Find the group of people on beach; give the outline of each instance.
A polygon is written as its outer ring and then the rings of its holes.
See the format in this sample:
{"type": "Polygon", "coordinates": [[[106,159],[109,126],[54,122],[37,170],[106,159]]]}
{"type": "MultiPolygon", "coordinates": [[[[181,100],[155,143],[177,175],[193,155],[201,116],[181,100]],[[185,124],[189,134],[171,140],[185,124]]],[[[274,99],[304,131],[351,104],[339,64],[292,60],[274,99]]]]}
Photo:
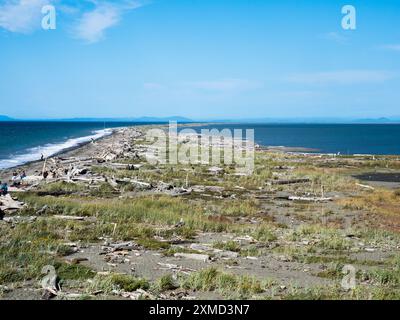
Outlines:
{"type": "MultiPolygon", "coordinates": [[[[21,184],[27,176],[25,170],[23,170],[20,172],[15,171],[12,173],[12,177],[10,181],[12,187],[17,187],[21,185],[21,184]]],[[[8,189],[9,187],[7,182],[4,182],[0,181],[0,195],[3,196],[7,194],[8,193],[8,189]]]]}
{"type": "MultiPolygon", "coordinates": [[[[21,186],[22,183],[23,185],[24,179],[28,177],[27,176],[25,170],[19,171],[21,172],[15,171],[12,174],[12,176],[10,182],[12,187],[17,187],[21,186]]],[[[7,182],[4,182],[0,181],[0,196],[3,196],[8,194],[8,192],[9,186],[7,182]]],[[[49,172],[44,170],[43,174],[43,178],[46,179],[49,174],[49,172]]],[[[45,159],[43,154],[41,154],[41,161],[44,161],[45,159]]]]}
{"type": "Polygon", "coordinates": [[[25,172],[25,170],[22,171],[18,173],[19,172],[15,171],[13,172],[11,180],[12,184],[12,186],[19,186],[23,181],[26,177],[27,176],[25,172]]]}

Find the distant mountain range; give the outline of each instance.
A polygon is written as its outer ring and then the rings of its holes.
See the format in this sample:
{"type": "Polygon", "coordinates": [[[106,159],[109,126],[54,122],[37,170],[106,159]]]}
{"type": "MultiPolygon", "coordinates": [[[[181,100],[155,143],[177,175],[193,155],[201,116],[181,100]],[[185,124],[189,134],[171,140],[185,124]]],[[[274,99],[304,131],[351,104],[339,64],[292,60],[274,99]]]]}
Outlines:
{"type": "Polygon", "coordinates": [[[383,118],[372,119],[359,119],[354,121],[354,122],[367,123],[400,123],[400,119],[393,119],[382,117],[383,118]]]}
{"type": "MultiPolygon", "coordinates": [[[[58,119],[55,121],[77,122],[128,122],[151,123],[163,123],[171,121],[175,121],[183,123],[193,122],[193,120],[187,118],[176,116],[172,116],[174,117],[162,117],[164,118],[156,117],[150,117],[128,118],[74,118],[62,119],[58,119]]],[[[49,120],[45,120],[43,121],[47,121],[49,120]]],[[[54,121],[56,120],[52,120],[50,121],[54,121]]]]}
{"type": "Polygon", "coordinates": [[[275,124],[379,124],[400,123],[400,118],[388,118],[382,117],[380,118],[367,118],[363,119],[341,118],[252,118],[232,120],[219,120],[216,122],[239,123],[248,123],[261,124],[266,123],[275,124]]]}
{"type": "Polygon", "coordinates": [[[15,119],[4,115],[0,115],[0,122],[9,121],[49,121],[72,122],[116,122],[151,123],[165,123],[171,121],[176,121],[179,123],[210,122],[219,123],[256,123],[260,124],[265,123],[272,123],[293,124],[297,123],[310,124],[368,124],[387,124],[400,123],[400,117],[392,118],[383,117],[379,118],[351,119],[347,118],[264,118],[230,119],[197,119],[195,120],[179,116],[165,117],[148,117],[126,118],[76,118],[54,119],[15,119]]]}
{"type": "Polygon", "coordinates": [[[7,116],[1,115],[0,116],[0,121],[15,121],[15,120],[7,116]]]}
{"type": "Polygon", "coordinates": [[[16,119],[8,117],[9,116],[0,115],[0,121],[49,121],[72,122],[127,122],[150,123],[163,123],[171,121],[176,121],[182,123],[187,123],[194,122],[193,120],[183,117],[176,116],[170,117],[162,117],[164,118],[156,117],[150,117],[128,118],[76,118],[54,119],[16,119]]]}

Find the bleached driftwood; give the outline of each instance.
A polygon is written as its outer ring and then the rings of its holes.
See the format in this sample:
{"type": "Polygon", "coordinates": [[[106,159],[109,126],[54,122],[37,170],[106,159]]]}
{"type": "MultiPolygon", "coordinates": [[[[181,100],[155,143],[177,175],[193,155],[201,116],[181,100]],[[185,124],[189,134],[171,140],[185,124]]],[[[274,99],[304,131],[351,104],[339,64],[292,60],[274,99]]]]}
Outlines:
{"type": "Polygon", "coordinates": [[[216,249],[215,248],[213,252],[219,256],[221,258],[230,259],[234,259],[238,257],[240,255],[236,252],[216,249]]]}
{"type": "Polygon", "coordinates": [[[84,217],[76,216],[57,215],[52,216],[57,219],[67,220],[78,221],[83,221],[85,218],[84,217]]]}
{"type": "Polygon", "coordinates": [[[115,163],[110,163],[106,165],[108,166],[116,169],[133,170],[138,170],[138,169],[143,166],[140,164],[133,164],[115,163]]]}
{"type": "Polygon", "coordinates": [[[43,176],[28,176],[26,177],[21,181],[25,184],[35,183],[39,182],[43,180],[43,176]]]}
{"type": "Polygon", "coordinates": [[[11,216],[9,217],[5,217],[2,219],[6,222],[15,224],[19,223],[24,222],[30,223],[35,221],[38,218],[35,216],[11,216]]]}
{"type": "Polygon", "coordinates": [[[190,247],[193,251],[194,250],[201,252],[210,252],[216,254],[221,258],[226,258],[230,259],[237,258],[239,254],[236,252],[218,249],[213,248],[208,245],[204,244],[198,244],[194,243],[190,245],[190,247]]]}
{"type": "Polygon", "coordinates": [[[155,298],[155,296],[147,292],[142,289],[137,289],[136,291],[130,292],[121,292],[120,295],[125,298],[128,298],[132,300],[147,299],[154,300],[155,298]]]}
{"type": "Polygon", "coordinates": [[[69,257],[65,259],[65,262],[71,265],[75,265],[80,264],[80,262],[88,261],[90,259],[83,257],[69,257]]]}
{"type": "Polygon", "coordinates": [[[375,190],[375,188],[371,186],[367,185],[363,185],[363,184],[356,183],[357,186],[361,187],[366,189],[375,190]]]}
{"type": "Polygon", "coordinates": [[[208,251],[213,251],[213,248],[209,246],[210,245],[202,244],[193,243],[190,245],[190,249],[198,251],[203,251],[201,252],[208,251]]]}
{"type": "Polygon", "coordinates": [[[294,196],[290,196],[289,195],[288,200],[295,201],[313,202],[321,202],[332,201],[332,198],[326,197],[306,197],[294,196]]]}
{"type": "Polygon", "coordinates": [[[95,183],[101,183],[106,182],[106,179],[101,177],[75,177],[70,179],[70,182],[78,182],[95,183]]]}
{"type": "Polygon", "coordinates": [[[160,270],[170,270],[176,272],[180,272],[188,275],[192,272],[195,272],[196,270],[189,268],[173,264],[165,263],[158,262],[157,264],[161,267],[160,270]]]}
{"type": "Polygon", "coordinates": [[[149,183],[144,182],[132,179],[126,178],[122,179],[116,179],[115,181],[118,183],[131,183],[139,187],[147,189],[151,189],[152,187],[153,186],[149,183]]]}
{"type": "Polygon", "coordinates": [[[199,193],[206,192],[221,193],[225,190],[224,187],[216,186],[210,186],[196,185],[192,187],[192,191],[195,192],[199,193]]]}
{"type": "Polygon", "coordinates": [[[192,189],[176,188],[175,188],[168,194],[173,197],[188,195],[192,193],[192,189]]]}
{"type": "Polygon", "coordinates": [[[93,160],[93,158],[91,157],[72,157],[68,158],[58,158],[59,161],[63,164],[68,164],[78,162],[89,162],[93,160]]]}
{"type": "Polygon", "coordinates": [[[207,170],[212,174],[219,174],[223,173],[224,169],[219,167],[211,167],[207,170]]]}
{"type": "Polygon", "coordinates": [[[17,210],[22,209],[25,205],[24,203],[13,199],[10,194],[8,194],[4,196],[0,196],[0,209],[4,211],[13,210],[17,210]]]}
{"type": "Polygon", "coordinates": [[[109,247],[113,248],[112,249],[112,251],[129,250],[138,250],[142,248],[137,244],[133,242],[129,241],[127,242],[117,243],[109,244],[109,247]]]}
{"type": "Polygon", "coordinates": [[[190,259],[204,262],[208,262],[210,258],[209,255],[201,254],[182,253],[176,253],[175,252],[174,257],[190,259]]]}
{"type": "Polygon", "coordinates": [[[269,182],[268,183],[268,184],[273,185],[285,185],[292,184],[305,183],[310,182],[310,179],[306,178],[301,178],[303,179],[296,179],[278,180],[273,180],[269,182]]]}

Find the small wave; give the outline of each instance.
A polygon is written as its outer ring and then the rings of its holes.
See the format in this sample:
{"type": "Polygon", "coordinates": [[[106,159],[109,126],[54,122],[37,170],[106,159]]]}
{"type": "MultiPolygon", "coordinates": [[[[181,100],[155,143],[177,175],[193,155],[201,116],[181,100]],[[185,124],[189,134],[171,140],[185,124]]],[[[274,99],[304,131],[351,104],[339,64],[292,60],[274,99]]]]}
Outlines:
{"type": "Polygon", "coordinates": [[[0,159],[0,169],[6,169],[25,164],[29,162],[36,161],[40,159],[42,154],[46,157],[50,157],[65,150],[76,147],[87,142],[101,138],[112,134],[113,130],[111,129],[106,129],[102,130],[94,131],[92,135],[69,139],[64,142],[55,144],[49,144],[32,148],[26,150],[26,153],[19,155],[11,156],[7,159],[0,159]]]}

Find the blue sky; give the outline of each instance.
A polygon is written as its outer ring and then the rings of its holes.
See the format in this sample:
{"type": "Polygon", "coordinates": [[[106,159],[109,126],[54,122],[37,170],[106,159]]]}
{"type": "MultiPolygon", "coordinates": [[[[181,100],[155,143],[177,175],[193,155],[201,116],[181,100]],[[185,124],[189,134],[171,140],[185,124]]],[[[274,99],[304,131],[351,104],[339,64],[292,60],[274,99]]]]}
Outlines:
{"type": "Polygon", "coordinates": [[[205,119],[219,118],[298,117],[351,117],[360,118],[390,116],[400,116],[400,2],[395,0],[330,1],[322,0],[276,0],[272,1],[260,0],[155,0],[151,1],[43,0],[0,0],[0,114],[21,118],[108,117],[165,116],[177,115],[205,119]],[[57,30],[46,30],[41,29],[41,7],[49,3],[55,6],[57,13],[57,30]],[[357,10],[357,30],[344,30],[341,25],[343,5],[352,4],[357,10]]]}

